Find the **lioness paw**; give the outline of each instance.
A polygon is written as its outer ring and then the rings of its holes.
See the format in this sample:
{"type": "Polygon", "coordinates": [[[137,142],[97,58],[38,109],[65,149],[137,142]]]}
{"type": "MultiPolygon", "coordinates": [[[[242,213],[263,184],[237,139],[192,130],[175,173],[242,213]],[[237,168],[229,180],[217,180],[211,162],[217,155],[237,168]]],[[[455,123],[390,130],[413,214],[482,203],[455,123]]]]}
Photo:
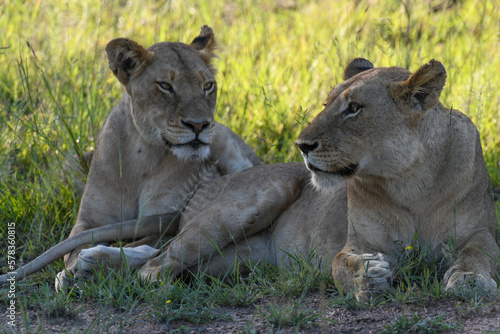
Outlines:
{"type": "Polygon", "coordinates": [[[159,280],[160,280],[161,276],[162,271],[163,272],[161,267],[156,267],[145,265],[144,267],[139,270],[139,275],[143,280],[151,282],[155,282],[159,280]]]}
{"type": "Polygon", "coordinates": [[[60,292],[70,287],[74,282],[74,280],[72,276],[67,270],[63,270],[56,275],[55,282],[55,288],[56,292],[60,292]]]}
{"type": "Polygon", "coordinates": [[[358,289],[355,293],[355,296],[358,301],[364,303],[370,302],[371,298],[375,298],[391,288],[392,280],[392,271],[386,257],[380,253],[375,254],[364,254],[360,255],[363,265],[355,279],[357,282],[358,289]]]}
{"type": "Polygon", "coordinates": [[[74,286],[77,281],[78,280],[82,281],[83,280],[92,278],[92,269],[98,262],[94,260],[84,254],[82,257],[78,257],[73,267],[65,269],[57,274],[55,280],[55,288],[56,292],[60,292],[73,286],[74,286]]]}
{"type": "Polygon", "coordinates": [[[55,282],[55,289],[57,293],[70,288],[77,285],[78,281],[83,281],[92,278],[92,272],[80,269],[79,270],[76,265],[71,268],[63,270],[56,275],[55,282]]]}
{"type": "Polygon", "coordinates": [[[496,282],[493,279],[480,274],[476,274],[472,272],[460,272],[460,271],[452,274],[445,283],[447,291],[452,291],[461,292],[471,291],[476,288],[479,288],[479,292],[486,297],[492,297],[498,295],[496,282]]]}

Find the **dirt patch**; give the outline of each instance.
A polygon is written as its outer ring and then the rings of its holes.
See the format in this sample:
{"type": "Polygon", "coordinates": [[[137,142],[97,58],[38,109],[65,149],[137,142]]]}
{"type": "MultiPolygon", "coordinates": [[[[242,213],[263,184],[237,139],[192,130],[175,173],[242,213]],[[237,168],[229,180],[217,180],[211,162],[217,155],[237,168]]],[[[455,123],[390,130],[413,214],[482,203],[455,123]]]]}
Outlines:
{"type": "MultiPolygon", "coordinates": [[[[221,320],[200,324],[179,320],[163,323],[154,315],[149,305],[141,304],[131,311],[127,310],[119,310],[92,302],[72,303],[66,315],[49,318],[40,310],[28,308],[27,312],[17,311],[15,329],[7,324],[7,313],[5,309],[0,313],[2,317],[1,333],[23,333],[30,332],[53,333],[78,333],[82,332],[135,333],[142,334],[179,332],[192,333],[267,333],[278,330],[261,314],[271,300],[266,298],[254,306],[246,307],[221,307],[213,310],[214,315],[221,320]]],[[[455,299],[437,300],[429,302],[424,306],[391,302],[382,306],[361,308],[353,310],[322,305],[319,293],[311,293],[306,300],[305,307],[310,308],[318,314],[315,321],[301,328],[298,333],[380,333],[386,326],[406,332],[403,327],[396,327],[395,323],[403,318],[413,319],[418,317],[423,325],[431,326],[438,319],[447,326],[454,327],[443,330],[447,333],[500,333],[500,301],[475,306],[455,299]]],[[[281,328],[280,333],[296,333],[294,326],[281,328]]],[[[286,306],[286,301],[278,304],[286,306]]]]}

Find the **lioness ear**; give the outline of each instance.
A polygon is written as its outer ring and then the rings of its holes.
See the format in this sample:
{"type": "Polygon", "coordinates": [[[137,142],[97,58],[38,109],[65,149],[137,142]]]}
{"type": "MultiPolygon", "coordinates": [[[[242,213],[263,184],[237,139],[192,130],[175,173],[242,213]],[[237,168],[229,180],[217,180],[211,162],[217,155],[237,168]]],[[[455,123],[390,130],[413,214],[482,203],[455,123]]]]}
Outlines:
{"type": "Polygon", "coordinates": [[[138,73],[148,61],[152,59],[153,53],[148,51],[143,47],[137,43],[127,38],[117,38],[108,43],[105,50],[107,54],[110,68],[114,74],[123,85],[127,85],[128,82],[131,76],[138,73]]]}
{"type": "Polygon", "coordinates": [[[211,58],[215,57],[214,51],[216,47],[216,43],[213,31],[211,28],[205,25],[201,29],[200,34],[191,42],[190,46],[199,52],[205,62],[212,72],[215,72],[215,70],[212,66],[211,62],[211,58]]]}
{"type": "Polygon", "coordinates": [[[416,110],[426,111],[434,106],[439,102],[439,98],[445,84],[447,75],[445,68],[442,63],[433,59],[428,63],[423,65],[405,81],[393,83],[390,88],[392,97],[401,103],[402,108],[409,108],[412,110],[418,109],[416,110]]]}
{"type": "Polygon", "coordinates": [[[344,80],[347,80],[355,75],[367,70],[374,68],[373,64],[369,61],[367,59],[361,58],[356,58],[350,62],[347,66],[344,71],[344,80]]]}

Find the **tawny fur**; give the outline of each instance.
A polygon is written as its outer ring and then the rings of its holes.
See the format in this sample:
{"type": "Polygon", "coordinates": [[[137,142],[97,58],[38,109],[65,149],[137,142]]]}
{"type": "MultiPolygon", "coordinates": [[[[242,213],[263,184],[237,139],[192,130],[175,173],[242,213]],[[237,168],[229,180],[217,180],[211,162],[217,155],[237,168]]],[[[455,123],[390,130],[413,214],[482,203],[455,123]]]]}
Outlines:
{"type": "MultiPolygon", "coordinates": [[[[113,39],[106,47],[110,68],[126,90],[121,100],[111,111],[98,137],[77,219],[70,235],[72,237],[88,230],[128,220],[155,215],[174,213],[182,211],[197,185],[222,175],[244,169],[259,163],[256,154],[236,135],[226,127],[214,121],[217,88],[210,59],[215,45],[213,30],[205,26],[192,45],[164,42],[153,45],[147,50],[137,43],[125,38],[113,39]]],[[[84,276],[90,273],[79,273],[75,266],[81,249],[90,247],[86,245],[78,248],[65,256],[66,271],[59,273],[55,287],[60,288],[68,277],[68,272],[78,276],[84,276]]],[[[143,243],[159,245],[159,238],[146,238],[143,243]]],[[[134,246],[141,245],[139,240],[134,246]]]]}
{"type": "Polygon", "coordinates": [[[438,100],[446,79],[445,67],[439,62],[432,60],[414,73],[395,67],[356,70],[356,61],[345,70],[352,75],[332,90],[325,108],[301,133],[297,141],[318,188],[327,189],[337,183],[347,182],[348,212],[348,239],[344,248],[336,257],[332,264],[333,276],[346,291],[354,291],[358,300],[366,301],[389,289],[393,263],[407,246],[412,246],[416,235],[420,245],[431,249],[436,256],[448,258],[451,264],[442,281],[448,290],[458,289],[465,283],[473,282],[490,292],[496,291],[495,277],[497,260],[500,254],[495,238],[496,221],[491,183],[483,158],[478,131],[470,120],[458,111],[443,107],[438,100]]]}

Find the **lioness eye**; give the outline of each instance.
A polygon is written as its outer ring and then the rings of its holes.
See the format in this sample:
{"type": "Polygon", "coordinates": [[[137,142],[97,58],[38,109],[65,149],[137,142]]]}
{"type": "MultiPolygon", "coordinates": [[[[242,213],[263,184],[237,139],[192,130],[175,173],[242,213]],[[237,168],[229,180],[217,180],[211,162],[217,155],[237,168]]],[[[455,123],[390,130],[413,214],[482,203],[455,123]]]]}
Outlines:
{"type": "Polygon", "coordinates": [[[352,117],[358,114],[362,109],[362,105],[359,104],[354,102],[350,102],[347,109],[345,109],[342,113],[345,117],[346,118],[352,117]]]}
{"type": "Polygon", "coordinates": [[[173,92],[173,88],[172,85],[166,82],[157,82],[157,84],[162,90],[170,92],[170,93],[173,92]]]}
{"type": "Polygon", "coordinates": [[[210,92],[212,89],[214,85],[214,83],[212,82],[207,82],[206,84],[205,82],[203,89],[204,87],[205,92],[210,92]]]}

